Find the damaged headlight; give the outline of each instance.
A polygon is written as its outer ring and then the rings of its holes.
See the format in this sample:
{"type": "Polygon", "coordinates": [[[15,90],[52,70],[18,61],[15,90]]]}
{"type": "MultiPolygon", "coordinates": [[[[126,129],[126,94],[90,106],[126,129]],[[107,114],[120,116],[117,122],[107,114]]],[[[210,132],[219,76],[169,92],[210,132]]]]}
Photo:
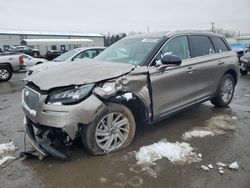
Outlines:
{"type": "Polygon", "coordinates": [[[76,104],[82,101],[89,96],[91,90],[93,89],[94,85],[95,84],[86,84],[88,85],[78,86],[77,86],[69,88],[57,90],[52,91],[48,96],[46,101],[48,105],[49,104],[62,105],[67,105],[76,104]]]}

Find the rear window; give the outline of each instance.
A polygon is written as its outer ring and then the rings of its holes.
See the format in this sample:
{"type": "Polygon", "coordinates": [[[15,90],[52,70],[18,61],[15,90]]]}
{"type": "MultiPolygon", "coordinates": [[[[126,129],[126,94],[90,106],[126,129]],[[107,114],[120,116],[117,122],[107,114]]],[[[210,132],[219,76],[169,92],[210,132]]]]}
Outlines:
{"type": "Polygon", "coordinates": [[[191,56],[194,57],[196,57],[206,55],[213,53],[214,53],[214,49],[212,44],[210,40],[207,36],[200,36],[196,35],[198,36],[189,36],[191,48],[192,50],[191,56]]]}
{"type": "Polygon", "coordinates": [[[217,53],[226,52],[224,51],[229,51],[229,50],[224,41],[219,37],[210,37],[214,45],[215,51],[217,53]]]}

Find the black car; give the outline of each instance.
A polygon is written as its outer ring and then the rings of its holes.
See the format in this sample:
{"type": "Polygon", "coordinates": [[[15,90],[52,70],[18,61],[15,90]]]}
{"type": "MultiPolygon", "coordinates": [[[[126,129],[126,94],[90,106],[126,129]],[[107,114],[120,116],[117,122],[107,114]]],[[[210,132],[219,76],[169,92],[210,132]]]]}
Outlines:
{"type": "Polygon", "coordinates": [[[247,75],[247,74],[250,70],[250,51],[247,51],[240,59],[240,71],[242,75],[247,75]]]}
{"type": "Polygon", "coordinates": [[[48,52],[47,50],[46,57],[45,58],[50,61],[54,59],[59,56],[65,52],[67,51],[53,50],[49,50],[48,52]]]}
{"type": "Polygon", "coordinates": [[[33,57],[40,57],[40,51],[37,49],[33,49],[27,46],[13,46],[11,47],[10,47],[8,51],[14,52],[18,52],[23,53],[29,55],[33,57]]]}

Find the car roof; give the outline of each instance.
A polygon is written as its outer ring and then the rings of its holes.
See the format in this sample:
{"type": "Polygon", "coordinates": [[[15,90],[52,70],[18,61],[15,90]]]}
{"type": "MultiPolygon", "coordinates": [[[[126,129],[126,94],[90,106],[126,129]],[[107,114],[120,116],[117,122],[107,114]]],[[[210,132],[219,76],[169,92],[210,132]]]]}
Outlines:
{"type": "Polygon", "coordinates": [[[83,50],[96,49],[106,49],[106,47],[82,47],[78,48],[75,48],[80,50],[84,51],[83,50]]]}
{"type": "Polygon", "coordinates": [[[178,35],[203,35],[212,36],[223,37],[223,35],[218,34],[211,32],[203,30],[177,30],[175,31],[169,31],[155,32],[143,34],[139,34],[131,36],[128,37],[131,38],[160,38],[167,37],[169,38],[178,35]]]}

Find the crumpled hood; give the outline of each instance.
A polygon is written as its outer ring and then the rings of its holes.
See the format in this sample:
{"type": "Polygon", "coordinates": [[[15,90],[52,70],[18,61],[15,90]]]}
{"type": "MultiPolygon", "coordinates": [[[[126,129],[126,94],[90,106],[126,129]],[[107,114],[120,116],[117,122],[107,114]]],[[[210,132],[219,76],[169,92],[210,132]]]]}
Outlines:
{"type": "Polygon", "coordinates": [[[45,70],[49,68],[51,68],[58,65],[61,65],[61,63],[66,63],[64,62],[57,62],[51,61],[48,61],[44,62],[44,63],[33,66],[30,68],[28,69],[30,70],[34,73],[32,74],[39,72],[43,70],[45,70]]]}
{"type": "Polygon", "coordinates": [[[129,64],[98,61],[90,59],[86,60],[81,60],[69,63],[63,63],[58,66],[55,66],[32,75],[25,78],[24,81],[32,82],[36,85],[42,90],[48,90],[52,88],[73,85],[79,85],[98,82],[104,80],[114,78],[130,72],[133,68],[133,65],[129,64]]]}

